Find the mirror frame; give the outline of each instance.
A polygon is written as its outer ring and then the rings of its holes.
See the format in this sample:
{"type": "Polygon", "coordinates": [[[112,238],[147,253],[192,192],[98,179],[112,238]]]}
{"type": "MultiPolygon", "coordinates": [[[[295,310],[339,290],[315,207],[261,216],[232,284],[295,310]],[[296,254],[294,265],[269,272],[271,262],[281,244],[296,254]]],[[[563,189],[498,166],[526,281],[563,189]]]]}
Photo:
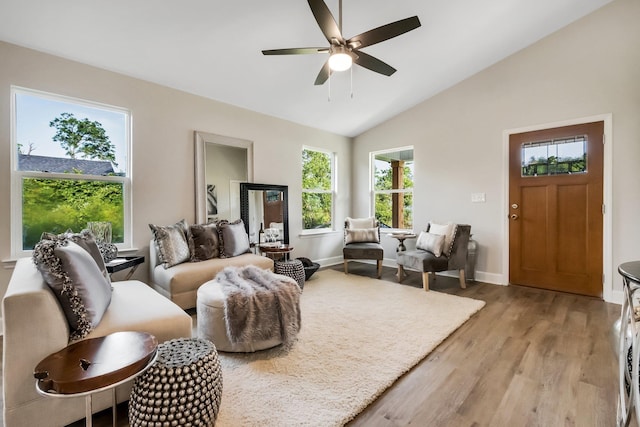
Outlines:
{"type": "MultiPolygon", "coordinates": [[[[206,186],[206,144],[209,143],[247,149],[247,181],[253,181],[253,142],[251,141],[204,132],[194,131],[195,167],[195,217],[196,223],[201,224],[207,223],[206,186]]],[[[234,218],[229,218],[229,220],[234,220],[234,218]]]]}
{"type": "Polygon", "coordinates": [[[284,230],[283,243],[289,245],[289,239],[288,208],[288,185],[277,185],[248,183],[240,183],[240,201],[241,219],[243,220],[246,232],[249,234],[249,199],[248,195],[250,190],[257,191],[278,191],[283,193],[283,218],[284,230]]]}

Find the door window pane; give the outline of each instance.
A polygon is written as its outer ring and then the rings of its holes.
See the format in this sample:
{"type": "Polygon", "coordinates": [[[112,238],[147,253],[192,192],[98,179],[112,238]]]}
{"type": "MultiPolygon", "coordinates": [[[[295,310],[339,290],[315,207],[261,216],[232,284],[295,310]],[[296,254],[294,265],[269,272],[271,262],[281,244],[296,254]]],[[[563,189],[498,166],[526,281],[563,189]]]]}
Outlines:
{"type": "Polygon", "coordinates": [[[586,136],[576,136],[576,137],[553,140],[533,142],[529,142],[522,145],[522,176],[526,177],[583,173],[587,171],[587,154],[586,149],[587,143],[586,136]]]}

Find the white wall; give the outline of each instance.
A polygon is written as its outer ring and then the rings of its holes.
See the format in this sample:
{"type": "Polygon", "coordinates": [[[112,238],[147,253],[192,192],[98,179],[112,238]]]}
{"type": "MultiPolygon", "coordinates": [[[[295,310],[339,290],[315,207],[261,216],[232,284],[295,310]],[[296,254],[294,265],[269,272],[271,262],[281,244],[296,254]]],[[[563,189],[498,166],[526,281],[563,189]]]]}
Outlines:
{"type": "MultiPolygon", "coordinates": [[[[613,171],[613,204],[607,212],[613,216],[611,277],[606,279],[617,289],[622,289],[616,266],[622,262],[640,258],[640,222],[636,219],[640,208],[640,73],[640,3],[636,0],[618,0],[371,130],[354,139],[353,163],[352,214],[365,216],[368,203],[368,153],[373,150],[408,145],[415,145],[415,225],[422,228],[430,219],[470,223],[479,247],[477,279],[501,282],[508,272],[504,254],[505,218],[507,214],[505,193],[506,165],[503,155],[503,134],[505,130],[610,113],[613,118],[613,171]],[[486,192],[486,203],[470,203],[473,192],[486,192]]],[[[388,255],[396,242],[388,238],[385,250],[388,255]]]]}
{"type": "MultiPolygon", "coordinates": [[[[184,218],[192,223],[195,219],[194,130],[254,141],[254,182],[289,185],[290,240],[295,249],[292,256],[303,256],[319,261],[341,256],[342,234],[336,233],[312,239],[298,239],[302,228],[301,213],[301,154],[303,145],[319,147],[336,152],[340,162],[339,172],[344,184],[337,202],[336,215],[341,219],[349,214],[350,139],[235,107],[204,98],[9,44],[0,41],[0,261],[10,261],[10,84],[131,109],[133,126],[132,184],[133,198],[133,243],[141,254],[148,255],[149,223],[168,224],[184,218]]],[[[4,294],[12,271],[6,268],[0,268],[0,296],[4,294]]],[[[145,268],[139,268],[134,277],[145,281],[149,275],[145,268]]]]}

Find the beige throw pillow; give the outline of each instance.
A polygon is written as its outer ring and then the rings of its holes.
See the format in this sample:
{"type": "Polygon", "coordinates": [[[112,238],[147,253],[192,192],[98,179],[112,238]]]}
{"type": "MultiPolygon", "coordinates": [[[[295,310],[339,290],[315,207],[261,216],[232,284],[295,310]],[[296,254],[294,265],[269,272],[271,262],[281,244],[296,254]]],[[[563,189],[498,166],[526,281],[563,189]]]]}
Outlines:
{"type": "Polygon", "coordinates": [[[346,217],[346,228],[351,229],[367,229],[376,227],[376,220],[374,217],[364,218],[354,218],[346,217]]]}
{"type": "Polygon", "coordinates": [[[428,251],[432,253],[437,257],[441,257],[445,242],[445,236],[422,231],[419,236],[416,242],[416,248],[428,251]]]}
{"type": "Polygon", "coordinates": [[[444,224],[440,224],[431,222],[429,224],[428,232],[434,234],[443,235],[445,236],[443,252],[448,258],[451,254],[453,243],[457,229],[457,224],[449,222],[444,224]]]}
{"type": "Polygon", "coordinates": [[[347,229],[345,236],[345,244],[356,243],[379,243],[379,237],[377,228],[364,228],[362,229],[347,229]]]}

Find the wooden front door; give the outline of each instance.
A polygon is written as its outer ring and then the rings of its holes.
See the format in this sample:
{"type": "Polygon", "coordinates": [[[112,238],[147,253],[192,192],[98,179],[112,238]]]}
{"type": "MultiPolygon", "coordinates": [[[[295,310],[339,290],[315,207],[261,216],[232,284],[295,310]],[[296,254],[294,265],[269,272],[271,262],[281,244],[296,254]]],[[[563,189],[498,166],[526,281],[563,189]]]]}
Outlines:
{"type": "Polygon", "coordinates": [[[603,121],[510,135],[509,149],[509,283],[593,296],[602,297],[603,255],[603,121]]]}

